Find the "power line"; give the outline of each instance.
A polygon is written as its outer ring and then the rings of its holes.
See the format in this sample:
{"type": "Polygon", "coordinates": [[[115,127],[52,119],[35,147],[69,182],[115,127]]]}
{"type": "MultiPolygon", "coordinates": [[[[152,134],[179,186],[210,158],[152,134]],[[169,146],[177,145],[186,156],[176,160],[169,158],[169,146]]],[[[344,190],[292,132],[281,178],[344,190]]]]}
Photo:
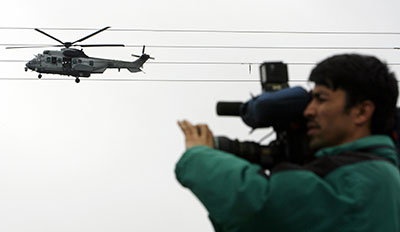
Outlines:
{"type": "MultiPolygon", "coordinates": [[[[220,33],[243,34],[307,34],[336,35],[400,35],[400,32],[386,31],[313,31],[281,30],[224,30],[202,29],[163,29],[129,28],[111,28],[107,31],[126,32],[143,32],[166,33],[220,33]]],[[[39,27],[40,29],[45,30],[75,31],[80,30],[86,30],[90,31],[97,30],[100,28],[72,28],[50,27],[39,27]]],[[[0,27],[0,30],[31,30],[36,29],[33,27],[0,27]]]]}
{"type": "Polygon", "coordinates": [[[30,60],[0,60],[0,62],[11,63],[17,63],[24,62],[25,63],[29,61],[30,60]]]}
{"type": "MultiPolygon", "coordinates": [[[[213,62],[193,61],[171,61],[161,62],[153,61],[151,62],[147,62],[145,65],[173,65],[258,65],[263,64],[260,62],[213,62]]],[[[0,63],[25,63],[29,61],[30,60],[0,60],[0,63]]],[[[301,62],[297,63],[293,62],[294,63],[290,62],[286,64],[293,65],[314,65],[317,63],[309,62],[301,62]]],[[[400,63],[397,64],[400,65],[400,63]]]]}
{"type": "MultiPolygon", "coordinates": [[[[294,50],[400,50],[400,47],[396,47],[392,46],[384,47],[368,46],[362,47],[340,46],[231,46],[209,45],[146,45],[147,48],[176,49],[252,49],[267,50],[265,49],[294,50]]],[[[52,47],[55,45],[45,44],[0,44],[0,46],[13,47],[17,47],[32,46],[32,48],[37,48],[37,46],[44,47],[52,47]]],[[[123,47],[142,48],[144,44],[138,45],[134,45],[130,44],[123,47]]]]}
{"type": "MultiPolygon", "coordinates": [[[[137,79],[107,78],[102,79],[96,78],[97,79],[91,78],[80,78],[81,82],[83,81],[96,82],[184,82],[188,83],[193,82],[214,83],[218,82],[223,83],[258,83],[261,81],[258,79],[236,79],[238,80],[232,79],[137,79]]],[[[10,78],[0,77],[0,81],[35,81],[39,82],[48,81],[66,81],[73,82],[76,78],[62,78],[56,77],[58,78],[42,78],[40,79],[36,78],[32,78],[20,77],[10,78]]],[[[290,83],[306,83],[310,81],[306,79],[294,79],[287,82],[290,83]]],[[[396,82],[400,83],[400,79],[396,82]]]]}
{"type": "MultiPolygon", "coordinates": [[[[150,64],[171,65],[256,65],[263,64],[260,62],[212,62],[204,61],[206,62],[200,61],[167,61],[163,62],[151,61],[144,64],[146,65],[150,64]]],[[[1,62],[8,63],[25,63],[29,61],[30,60],[8,60],[4,59],[6,60],[0,60],[0,64],[1,62]]],[[[298,63],[294,62],[292,63],[290,62],[286,64],[295,65],[313,65],[317,63],[309,62],[300,62],[298,63]]]]}
{"type": "MultiPolygon", "coordinates": [[[[263,63],[261,62],[210,62],[204,61],[206,62],[200,61],[168,61],[162,62],[153,61],[145,63],[145,65],[259,65],[263,63]]],[[[300,66],[305,65],[303,66],[311,65],[315,65],[318,63],[314,62],[288,62],[285,64],[292,65],[298,65],[300,66]]],[[[30,60],[0,60],[0,63],[25,63],[29,61],[30,60]]],[[[400,63],[387,63],[387,65],[396,66],[400,65],[400,63]]]]}
{"type": "MultiPolygon", "coordinates": [[[[221,62],[193,61],[166,61],[164,62],[149,62],[145,64],[148,65],[146,64],[166,65],[259,65],[263,63],[261,62],[221,62]]],[[[289,62],[285,64],[292,65],[314,65],[317,63],[311,62],[297,62],[299,63],[293,62],[289,62]]],[[[0,61],[1,63],[1,59],[0,61]]]]}
{"type": "MultiPolygon", "coordinates": [[[[349,50],[347,49],[354,50],[399,50],[400,47],[351,47],[337,46],[339,47],[331,46],[221,46],[199,45],[146,45],[146,47],[155,48],[162,48],[185,49],[279,49],[283,50],[287,49],[294,50],[349,50]]],[[[143,45],[125,45],[125,47],[143,47],[143,45]]]]}
{"type": "MultiPolygon", "coordinates": [[[[86,79],[80,78],[81,82],[83,81],[106,82],[202,82],[206,83],[209,82],[242,83],[255,83],[255,82],[259,83],[261,81],[258,79],[240,79],[236,80],[222,79],[185,79],[187,80],[181,79],[90,79],[86,79]]],[[[43,78],[39,80],[40,79],[34,78],[2,78],[0,76],[0,81],[39,81],[37,82],[44,81],[72,81],[75,79],[73,78],[43,78]]],[[[290,80],[289,83],[304,82],[308,82],[308,80],[290,80]]]]}
{"type": "MultiPolygon", "coordinates": [[[[168,62],[148,62],[144,65],[152,64],[161,65],[259,65],[263,63],[261,62],[199,62],[195,61],[191,62],[181,61],[174,61],[168,62]]],[[[291,65],[303,65],[305,66],[310,65],[315,65],[318,63],[314,62],[286,62],[286,64],[291,65]]],[[[400,65],[400,63],[387,63],[387,65],[390,65],[395,66],[400,65]]]]}
{"type": "MultiPolygon", "coordinates": [[[[222,83],[258,83],[261,81],[258,79],[252,79],[248,80],[242,79],[238,80],[216,79],[194,79],[190,80],[178,79],[92,79],[80,79],[81,81],[86,82],[179,82],[188,83],[192,82],[215,83],[219,82],[222,83]]],[[[0,81],[35,81],[39,82],[48,81],[66,81],[73,82],[74,80],[73,78],[67,79],[69,78],[50,78],[46,79],[42,78],[43,79],[31,78],[1,78],[0,76],[0,81]]],[[[306,83],[310,81],[303,79],[304,80],[298,79],[300,80],[289,80],[288,83],[306,83]]],[[[400,83],[400,80],[396,82],[400,83]]]]}
{"type": "MultiPolygon", "coordinates": [[[[241,83],[248,82],[259,82],[259,80],[235,80],[217,79],[213,80],[207,79],[203,80],[199,79],[186,80],[172,79],[80,79],[81,81],[104,82],[237,82],[241,83]]],[[[40,79],[34,78],[0,78],[0,81],[72,81],[75,79],[71,78],[69,79],[67,78],[49,78],[47,79],[43,78],[39,80],[40,79]]]]}

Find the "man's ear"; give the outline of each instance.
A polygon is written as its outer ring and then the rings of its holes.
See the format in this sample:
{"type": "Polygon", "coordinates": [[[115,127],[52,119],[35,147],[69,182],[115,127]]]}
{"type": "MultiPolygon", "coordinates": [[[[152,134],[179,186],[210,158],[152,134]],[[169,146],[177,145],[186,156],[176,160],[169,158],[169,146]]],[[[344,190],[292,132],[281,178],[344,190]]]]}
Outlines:
{"type": "Polygon", "coordinates": [[[355,113],[355,121],[354,121],[356,125],[362,125],[366,123],[370,123],[373,114],[375,110],[375,105],[372,101],[368,100],[366,100],[358,104],[354,107],[355,113]]]}

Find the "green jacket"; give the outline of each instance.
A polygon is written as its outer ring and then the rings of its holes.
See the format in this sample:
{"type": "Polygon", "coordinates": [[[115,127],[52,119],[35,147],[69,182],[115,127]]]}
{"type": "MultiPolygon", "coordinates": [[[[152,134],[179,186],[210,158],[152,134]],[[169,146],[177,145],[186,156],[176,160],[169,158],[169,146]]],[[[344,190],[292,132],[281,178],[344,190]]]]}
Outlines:
{"type": "Polygon", "coordinates": [[[261,167],[228,153],[203,146],[197,146],[187,150],[176,165],[176,175],[179,182],[193,192],[205,206],[216,231],[232,231],[255,232],[259,231],[286,232],[290,231],[303,232],[324,231],[359,232],[400,232],[400,189],[399,160],[392,141],[389,137],[381,135],[374,135],[346,144],[321,150],[315,154],[316,160],[305,166],[301,166],[285,163],[276,167],[269,176],[261,167]]]}

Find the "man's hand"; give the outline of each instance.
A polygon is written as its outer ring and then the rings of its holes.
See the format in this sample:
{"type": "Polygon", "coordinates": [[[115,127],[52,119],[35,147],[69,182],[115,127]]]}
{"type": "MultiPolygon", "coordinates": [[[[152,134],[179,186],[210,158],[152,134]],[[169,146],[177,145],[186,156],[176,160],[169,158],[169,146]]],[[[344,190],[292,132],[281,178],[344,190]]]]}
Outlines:
{"type": "Polygon", "coordinates": [[[214,146],[213,135],[211,131],[206,124],[204,124],[192,125],[189,121],[185,120],[181,121],[178,121],[178,124],[185,136],[186,149],[188,149],[194,146],[201,145],[208,146],[213,148],[214,146]]]}

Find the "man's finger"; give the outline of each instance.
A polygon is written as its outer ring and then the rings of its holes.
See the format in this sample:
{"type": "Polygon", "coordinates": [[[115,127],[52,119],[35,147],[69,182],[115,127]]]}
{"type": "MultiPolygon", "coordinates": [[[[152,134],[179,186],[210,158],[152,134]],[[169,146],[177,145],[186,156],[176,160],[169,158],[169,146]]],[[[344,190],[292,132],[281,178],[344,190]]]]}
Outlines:
{"type": "Polygon", "coordinates": [[[197,126],[201,132],[200,137],[204,143],[204,145],[211,147],[214,147],[214,144],[213,135],[207,124],[201,124],[197,126]]]}
{"type": "Polygon", "coordinates": [[[196,127],[192,125],[189,121],[185,120],[183,120],[182,123],[183,127],[187,130],[188,134],[194,135],[198,135],[196,127]]]}
{"type": "Polygon", "coordinates": [[[207,124],[205,124],[202,129],[204,134],[205,139],[207,142],[207,143],[210,147],[214,147],[214,142],[213,135],[212,131],[209,128],[207,124]]]}
{"type": "Polygon", "coordinates": [[[198,130],[200,135],[203,136],[207,135],[207,131],[209,130],[207,125],[205,124],[201,124],[197,125],[198,130]]]}
{"type": "Polygon", "coordinates": [[[189,137],[198,136],[199,133],[198,132],[196,126],[193,126],[189,121],[185,120],[181,121],[178,121],[178,124],[181,129],[186,137],[189,137]]]}
{"type": "Polygon", "coordinates": [[[187,128],[186,127],[183,123],[182,121],[178,121],[178,124],[185,136],[189,133],[187,128]]]}

